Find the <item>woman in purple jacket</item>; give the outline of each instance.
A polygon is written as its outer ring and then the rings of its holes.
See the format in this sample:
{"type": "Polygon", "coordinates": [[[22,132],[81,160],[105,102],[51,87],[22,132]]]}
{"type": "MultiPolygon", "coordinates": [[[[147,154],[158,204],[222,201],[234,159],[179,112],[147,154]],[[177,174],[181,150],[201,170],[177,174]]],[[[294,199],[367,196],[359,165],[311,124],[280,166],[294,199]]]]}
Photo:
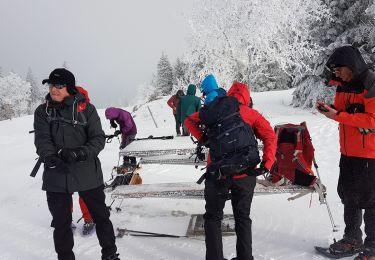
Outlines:
{"type": "MultiPolygon", "coordinates": [[[[119,124],[120,130],[116,130],[121,132],[122,136],[122,141],[119,149],[123,149],[133,141],[137,133],[137,130],[136,125],[133,119],[133,118],[129,112],[122,109],[113,107],[110,107],[105,110],[105,115],[108,120],[110,120],[111,127],[116,128],[119,124]]],[[[130,157],[124,156],[124,163],[136,164],[136,160],[135,157],[130,157]]]]}

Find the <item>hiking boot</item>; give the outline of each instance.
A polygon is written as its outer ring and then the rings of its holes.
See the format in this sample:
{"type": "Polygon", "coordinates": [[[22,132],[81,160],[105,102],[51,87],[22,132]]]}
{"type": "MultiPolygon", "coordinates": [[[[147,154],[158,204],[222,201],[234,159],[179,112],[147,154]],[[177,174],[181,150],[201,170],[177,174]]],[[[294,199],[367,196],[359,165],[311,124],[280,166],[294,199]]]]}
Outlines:
{"type": "Polygon", "coordinates": [[[102,258],[100,259],[105,260],[120,260],[119,255],[120,254],[116,253],[108,256],[102,256],[102,258]]]}
{"type": "Polygon", "coordinates": [[[355,256],[354,260],[375,260],[375,249],[371,248],[364,248],[362,252],[356,257],[355,256]]]}
{"type": "Polygon", "coordinates": [[[363,245],[362,241],[357,240],[348,238],[343,238],[342,240],[336,241],[332,244],[330,245],[329,250],[332,254],[353,254],[361,252],[363,249],[363,245]]]}

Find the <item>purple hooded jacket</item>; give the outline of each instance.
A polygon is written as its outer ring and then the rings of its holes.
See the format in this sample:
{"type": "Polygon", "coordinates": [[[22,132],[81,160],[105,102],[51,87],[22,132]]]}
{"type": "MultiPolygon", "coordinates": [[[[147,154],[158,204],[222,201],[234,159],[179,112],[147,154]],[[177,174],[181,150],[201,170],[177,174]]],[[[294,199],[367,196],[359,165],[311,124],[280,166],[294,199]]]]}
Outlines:
{"type": "Polygon", "coordinates": [[[130,113],[122,109],[113,107],[110,107],[105,110],[105,115],[108,120],[114,120],[119,124],[121,132],[123,136],[133,135],[137,135],[137,130],[136,125],[130,113]]]}

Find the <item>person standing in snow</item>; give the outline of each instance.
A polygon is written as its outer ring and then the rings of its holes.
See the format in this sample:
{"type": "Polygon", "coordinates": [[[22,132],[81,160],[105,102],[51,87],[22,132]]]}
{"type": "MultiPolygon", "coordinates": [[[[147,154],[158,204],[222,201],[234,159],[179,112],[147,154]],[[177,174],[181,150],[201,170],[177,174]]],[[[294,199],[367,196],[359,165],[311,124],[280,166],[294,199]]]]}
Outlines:
{"type": "Polygon", "coordinates": [[[343,46],[334,50],[326,64],[332,73],[333,81],[337,86],[334,104],[329,105],[318,100],[315,106],[318,112],[339,123],[339,132],[341,157],[339,166],[340,172],[337,190],[344,207],[344,217],[345,227],[344,234],[342,239],[330,245],[329,249],[332,254],[343,255],[360,253],[355,260],[375,260],[375,194],[374,190],[375,184],[375,73],[369,70],[358,49],[352,46],[343,46]],[[363,244],[361,226],[364,219],[366,237],[363,244]]]}
{"type": "MultiPolygon", "coordinates": [[[[252,251],[252,231],[251,226],[252,222],[249,216],[256,183],[256,176],[269,172],[275,160],[276,146],[277,139],[275,133],[269,123],[260,113],[253,109],[249,108],[250,98],[250,94],[246,85],[235,81],[228,93],[228,96],[236,98],[239,104],[239,113],[244,122],[252,128],[256,137],[263,141],[264,146],[263,151],[263,157],[259,168],[246,170],[237,174],[232,174],[223,178],[216,178],[216,176],[207,176],[205,180],[204,198],[206,203],[205,207],[206,211],[204,215],[204,223],[206,250],[206,260],[224,260],[221,229],[221,224],[223,217],[223,210],[230,191],[236,230],[237,240],[236,246],[237,256],[232,259],[243,260],[253,260],[252,251]]],[[[205,143],[205,136],[200,128],[202,123],[200,112],[196,112],[190,116],[185,120],[185,125],[194,137],[201,143],[205,143]]],[[[204,106],[209,106],[216,98],[220,98],[220,91],[215,91],[218,89],[215,78],[210,75],[204,79],[202,85],[205,90],[206,98],[204,106]]],[[[208,164],[208,168],[211,162],[209,155],[208,164]]]]}
{"type": "MultiPolygon", "coordinates": [[[[116,135],[121,133],[122,139],[120,149],[124,149],[128,145],[135,139],[137,133],[137,129],[136,125],[132,116],[128,111],[118,108],[110,107],[105,110],[105,115],[108,120],[110,120],[111,127],[116,129],[119,124],[120,129],[115,132],[116,135]]],[[[136,164],[135,157],[128,157],[124,156],[124,161],[131,163],[136,164]]]]}
{"type": "Polygon", "coordinates": [[[168,106],[169,106],[172,108],[174,117],[175,118],[176,128],[176,132],[177,136],[180,136],[181,134],[181,124],[179,120],[177,118],[176,114],[178,105],[179,105],[181,95],[182,96],[184,96],[184,94],[183,90],[178,90],[176,94],[171,96],[167,102],[168,106]]]}
{"type": "Polygon", "coordinates": [[[71,260],[76,258],[73,252],[74,239],[71,228],[72,218],[71,206],[73,192],[78,192],[87,206],[96,225],[96,231],[100,246],[103,260],[119,260],[115,243],[115,237],[112,223],[109,218],[111,214],[106,206],[105,200],[103,176],[98,155],[105,145],[105,137],[96,108],[90,103],[86,102],[84,95],[78,92],[75,83],[75,77],[71,72],[63,68],[58,68],[51,72],[48,79],[43,80],[42,84],[48,84],[49,90],[45,103],[37,107],[34,114],[35,144],[37,153],[44,162],[43,184],[42,189],[46,191],[48,207],[52,216],[52,221],[51,225],[54,229],[54,239],[55,249],[59,260],[71,260]]]}
{"type": "Polygon", "coordinates": [[[183,96],[180,97],[180,101],[177,107],[176,113],[176,117],[178,121],[178,122],[182,124],[183,135],[188,137],[189,133],[184,123],[185,119],[190,115],[198,111],[201,107],[201,102],[199,97],[195,96],[196,92],[196,86],[192,84],[190,84],[187,91],[187,95],[183,96]]]}

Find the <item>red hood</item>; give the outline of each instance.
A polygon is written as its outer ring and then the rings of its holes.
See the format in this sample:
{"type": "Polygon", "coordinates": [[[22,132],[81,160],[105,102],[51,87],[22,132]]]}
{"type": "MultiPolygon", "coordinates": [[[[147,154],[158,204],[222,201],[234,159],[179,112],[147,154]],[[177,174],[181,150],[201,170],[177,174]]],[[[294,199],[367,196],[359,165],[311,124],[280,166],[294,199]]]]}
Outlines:
{"type": "Polygon", "coordinates": [[[90,103],[89,94],[88,96],[88,91],[82,87],[78,86],[76,86],[77,89],[79,93],[83,94],[84,95],[87,102],[90,103]]]}
{"type": "Polygon", "coordinates": [[[227,94],[227,96],[231,96],[235,97],[238,101],[240,103],[244,105],[249,106],[250,102],[250,92],[248,88],[245,84],[238,82],[234,82],[227,94]]]}

